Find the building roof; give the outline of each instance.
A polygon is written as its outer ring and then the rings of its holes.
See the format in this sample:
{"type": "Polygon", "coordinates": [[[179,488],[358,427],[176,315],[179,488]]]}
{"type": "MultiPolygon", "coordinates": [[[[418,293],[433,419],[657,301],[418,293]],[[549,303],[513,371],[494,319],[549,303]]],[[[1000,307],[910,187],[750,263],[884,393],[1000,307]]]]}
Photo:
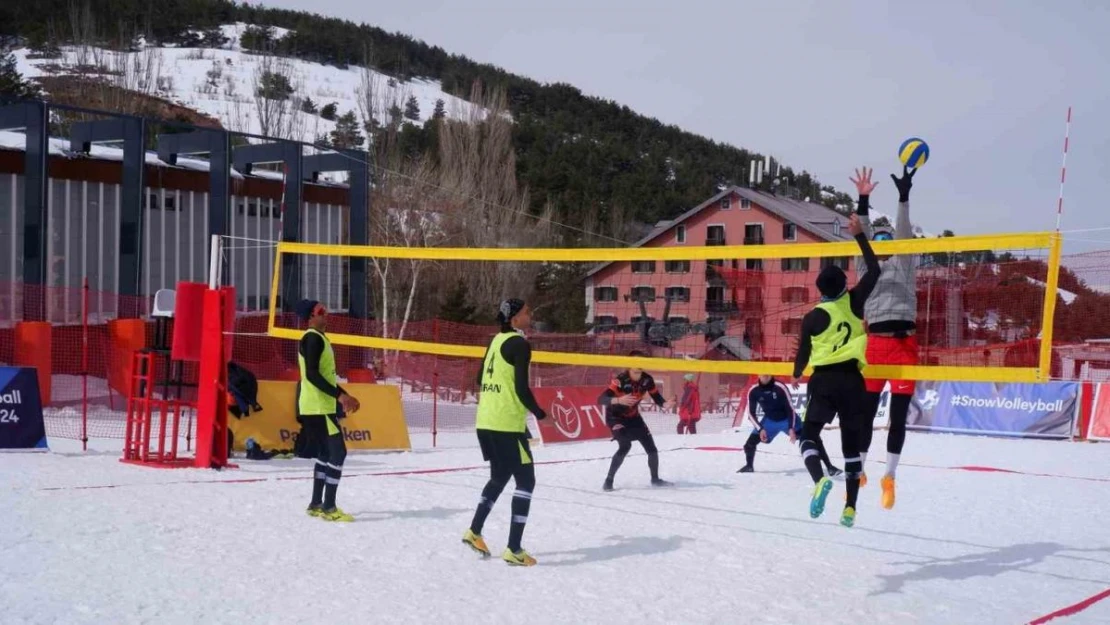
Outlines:
{"type": "MultiPolygon", "coordinates": [[[[673,227],[687,220],[719,202],[723,198],[730,195],[737,195],[752,202],[767,211],[826,241],[838,242],[851,239],[847,233],[848,217],[822,205],[788,198],[738,186],[731,186],[672,220],[658,222],[646,236],[634,243],[629,247],[642,247],[673,227]]],[[[587,277],[593,276],[612,263],[599,264],[588,273],[587,277]]]]}

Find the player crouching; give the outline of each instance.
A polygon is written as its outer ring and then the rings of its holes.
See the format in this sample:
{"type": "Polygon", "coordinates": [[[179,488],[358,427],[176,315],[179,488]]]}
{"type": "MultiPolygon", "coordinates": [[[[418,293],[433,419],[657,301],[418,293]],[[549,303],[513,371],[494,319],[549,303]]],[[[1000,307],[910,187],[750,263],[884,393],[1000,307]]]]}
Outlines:
{"type": "MultiPolygon", "coordinates": [[[[750,390],[748,398],[748,408],[749,418],[755,427],[744,446],[746,464],[738,470],[739,474],[754,472],[754,459],[757,447],[760,443],[769,444],[781,433],[787,432],[791,443],[795,443],[802,432],[802,422],[791,404],[789,389],[770,375],[759,375],[757,384],[750,390]]],[[[838,476],[843,472],[833,465],[820,438],[816,440],[818,451],[830,477],[838,476]]]]}
{"type": "MultiPolygon", "coordinates": [[[[667,409],[672,408],[672,402],[666,401],[658,391],[652,376],[638,368],[630,368],[617,376],[598,399],[600,405],[604,407],[606,415],[606,423],[612,431],[613,439],[618,442],[618,450],[613,456],[608,474],[603,486],[604,490],[611,491],[616,473],[630,450],[633,441],[638,441],[647,454],[652,486],[665,486],[670,484],[659,477],[659,466],[658,451],[651,433],[638,408],[644,396],[648,394],[658,406],[667,409]]],[[[643,351],[631,351],[630,357],[647,357],[643,351]]]]}

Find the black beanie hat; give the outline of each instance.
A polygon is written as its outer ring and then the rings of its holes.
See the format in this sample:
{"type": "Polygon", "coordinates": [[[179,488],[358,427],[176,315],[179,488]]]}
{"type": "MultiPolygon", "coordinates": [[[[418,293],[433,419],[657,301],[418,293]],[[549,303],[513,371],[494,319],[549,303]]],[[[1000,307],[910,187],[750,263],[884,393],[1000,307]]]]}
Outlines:
{"type": "Polygon", "coordinates": [[[315,300],[303,299],[295,306],[295,312],[299,319],[303,321],[308,321],[312,316],[314,310],[319,302],[315,300]]]}
{"type": "Polygon", "coordinates": [[[516,298],[510,298],[501,302],[498,309],[497,318],[500,323],[504,325],[508,325],[513,317],[517,314],[524,308],[525,304],[523,300],[516,298]]]}
{"type": "Polygon", "coordinates": [[[816,283],[818,289],[822,296],[828,299],[834,299],[840,296],[844,291],[846,287],[847,281],[846,275],[842,269],[834,265],[829,265],[822,269],[817,278],[816,283]]]}

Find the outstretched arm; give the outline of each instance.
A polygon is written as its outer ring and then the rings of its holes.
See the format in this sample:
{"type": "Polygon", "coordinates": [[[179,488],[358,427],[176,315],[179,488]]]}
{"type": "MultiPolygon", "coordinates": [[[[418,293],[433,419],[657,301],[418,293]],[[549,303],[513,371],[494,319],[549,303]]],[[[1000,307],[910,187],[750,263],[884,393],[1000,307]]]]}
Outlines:
{"type": "Polygon", "coordinates": [[[881,273],[881,268],[877,258],[867,239],[862,233],[862,229],[857,216],[853,215],[851,219],[849,228],[860,248],[866,268],[866,272],[856,285],[849,292],[852,312],[858,317],[863,318],[864,312],[864,304],[873,291],[881,273]]]}

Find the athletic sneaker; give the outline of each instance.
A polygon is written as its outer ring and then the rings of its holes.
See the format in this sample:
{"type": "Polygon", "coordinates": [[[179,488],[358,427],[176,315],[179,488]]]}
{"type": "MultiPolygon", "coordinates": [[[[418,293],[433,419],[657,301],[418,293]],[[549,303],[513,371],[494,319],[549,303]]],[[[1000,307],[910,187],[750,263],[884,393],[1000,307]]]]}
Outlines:
{"type": "Polygon", "coordinates": [[[810,514],[811,518],[817,518],[822,514],[825,507],[825,501],[833,486],[831,480],[827,477],[823,477],[815,484],[810,505],[810,514]]]}
{"type": "Polygon", "coordinates": [[[843,475],[843,470],[840,469],[834,466],[829,466],[827,469],[828,477],[834,478],[843,475]]]}
{"type": "Polygon", "coordinates": [[[895,504],[895,480],[894,476],[887,475],[882,478],[881,483],[882,492],[881,499],[881,504],[884,509],[892,509],[895,504]]]}
{"type": "Polygon", "coordinates": [[[612,479],[606,479],[603,485],[603,490],[608,492],[614,490],[613,481],[612,479]]]}
{"type": "Polygon", "coordinates": [[[740,468],[737,472],[738,473],[749,473],[754,472],[754,469],[752,465],[744,465],[744,466],[740,468]]]}
{"type": "Polygon", "coordinates": [[[859,487],[862,488],[866,486],[867,482],[867,476],[865,472],[860,474],[859,483],[859,487]]]}
{"type": "Polygon", "coordinates": [[[307,508],[306,513],[310,516],[315,517],[319,517],[323,514],[322,506],[318,505],[311,505],[307,508]]]}
{"type": "Polygon", "coordinates": [[[853,527],[855,519],[856,512],[853,507],[846,507],[843,512],[841,517],[840,524],[846,527],[853,527]]]}
{"type": "Polygon", "coordinates": [[[673,484],[671,482],[664,480],[660,478],[656,478],[651,481],[651,485],[658,487],[672,486],[673,484]]]}
{"type": "Polygon", "coordinates": [[[522,549],[514,553],[511,549],[506,548],[502,555],[502,559],[509,564],[515,566],[534,566],[537,562],[532,556],[522,549]]]}
{"type": "Polygon", "coordinates": [[[472,549],[480,554],[484,557],[490,557],[491,553],[488,547],[481,536],[476,534],[472,530],[467,529],[461,541],[472,549]]]}
{"type": "Polygon", "coordinates": [[[355,518],[351,515],[346,513],[337,507],[329,510],[322,510],[319,516],[325,521],[334,522],[353,522],[355,518]]]}

